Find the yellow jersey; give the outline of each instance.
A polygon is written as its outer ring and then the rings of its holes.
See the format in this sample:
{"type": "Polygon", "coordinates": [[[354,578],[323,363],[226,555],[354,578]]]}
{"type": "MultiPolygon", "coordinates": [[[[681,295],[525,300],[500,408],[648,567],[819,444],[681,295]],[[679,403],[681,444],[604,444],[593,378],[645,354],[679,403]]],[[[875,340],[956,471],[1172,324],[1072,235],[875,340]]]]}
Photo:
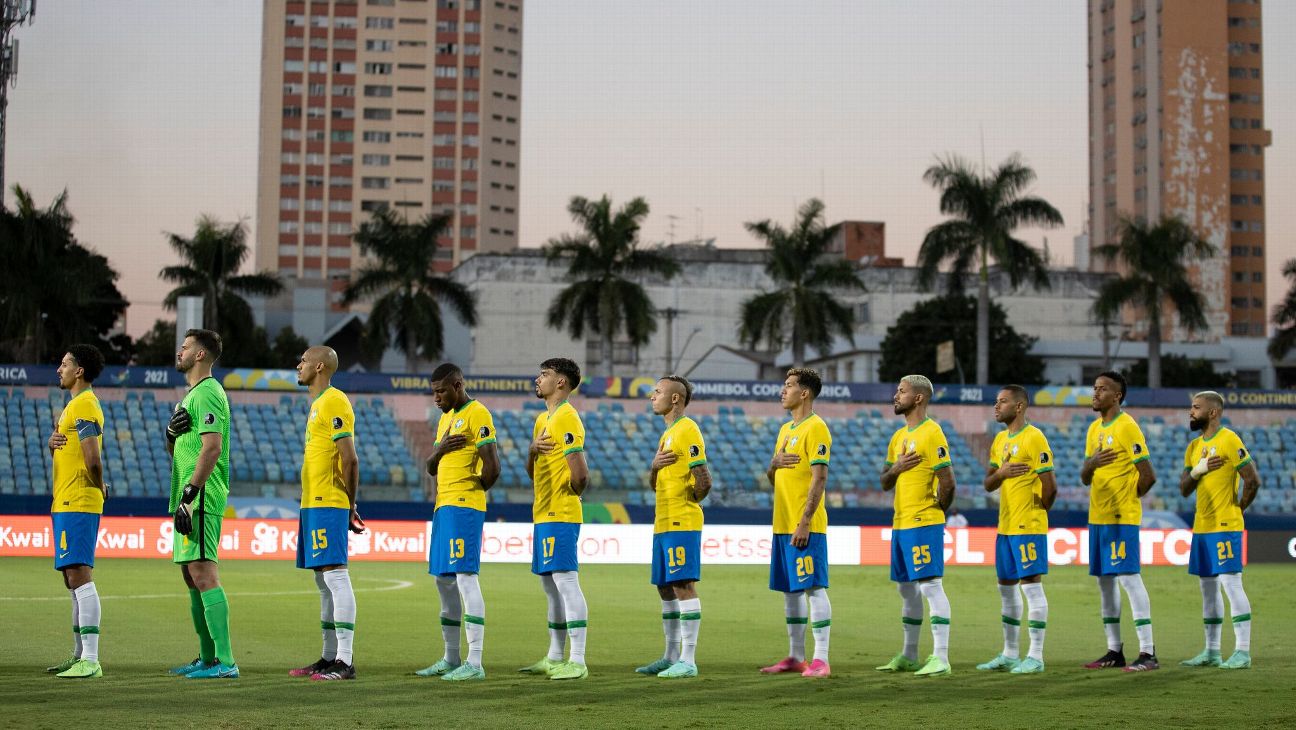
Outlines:
{"type": "MultiPolygon", "coordinates": [[[[789,421],[782,425],[777,438],[774,453],[784,452],[800,455],[800,461],[793,466],[775,470],[773,505],[773,533],[778,534],[793,534],[804,512],[812,481],[812,465],[822,464],[826,468],[830,461],[832,439],[827,425],[822,418],[813,413],[799,423],[789,421]]],[[[826,494],[820,501],[811,519],[809,528],[812,533],[827,533],[826,494]]]]}
{"type": "Polygon", "coordinates": [[[898,460],[901,455],[912,452],[921,455],[922,459],[917,465],[898,476],[894,488],[894,506],[893,529],[905,529],[945,523],[945,515],[937,503],[938,471],[951,467],[950,453],[947,440],[940,425],[933,419],[927,418],[914,428],[902,427],[894,433],[888,447],[886,462],[888,468],[898,460]]]}
{"type": "Polygon", "coordinates": [[[461,434],[467,438],[467,444],[458,450],[445,454],[438,464],[436,477],[437,491],[435,507],[450,506],[468,508],[480,511],[486,511],[486,492],[481,483],[482,463],[479,448],[496,442],[496,432],[491,414],[487,408],[477,400],[470,400],[462,406],[440,416],[437,428],[437,444],[451,436],[461,434]]]}
{"type": "Polygon", "coordinates": [[[76,512],[102,514],[104,499],[102,491],[94,485],[84,461],[82,440],[95,439],[100,450],[101,464],[103,460],[103,439],[104,417],[97,397],[91,388],[87,388],[67,403],[57,422],[57,430],[68,438],[66,444],[53,453],[52,486],[52,503],[51,512],[76,512]]]}
{"type": "Polygon", "coordinates": [[[351,502],[346,490],[345,476],[342,470],[341,455],[336,443],[340,439],[354,437],[354,412],[348,398],[339,390],[330,386],[318,395],[311,405],[304,436],[304,451],[301,474],[302,488],[301,507],[329,507],[350,509],[351,502]]]}
{"type": "Polygon", "coordinates": [[[1137,423],[1128,413],[1121,411],[1112,421],[1103,423],[1100,418],[1092,423],[1087,432],[1085,458],[1089,459],[1099,447],[1116,451],[1117,456],[1115,461],[1094,471],[1090,487],[1089,522],[1093,524],[1118,524],[1141,525],[1141,501],[1137,493],[1138,471],[1135,465],[1150,458],[1146,441],[1137,423]]]}
{"type": "Polygon", "coordinates": [[[1244,527],[1243,513],[1238,504],[1237,495],[1239,480],[1238,471],[1252,461],[1251,456],[1238,435],[1230,429],[1222,427],[1208,440],[1200,436],[1192,441],[1185,452],[1184,463],[1185,471],[1191,470],[1200,459],[1219,455],[1225,462],[1220,468],[1206,473],[1198,481],[1196,492],[1196,507],[1193,531],[1197,533],[1228,532],[1242,531],[1244,527]]]}
{"type": "Polygon", "coordinates": [[[571,488],[571,474],[566,458],[569,454],[584,451],[585,433],[579,416],[575,409],[567,400],[555,407],[552,413],[546,411],[537,416],[533,430],[533,439],[537,439],[544,433],[555,445],[549,454],[537,454],[533,464],[534,503],[533,508],[533,520],[537,523],[552,522],[581,523],[583,519],[581,499],[571,488]]]}
{"type": "Polygon", "coordinates": [[[996,469],[1011,462],[1024,463],[1032,470],[1018,477],[1002,480],[999,490],[999,516],[998,533],[1005,535],[1044,534],[1048,529],[1047,512],[1042,503],[1042,484],[1040,475],[1054,470],[1053,456],[1045,435],[1034,425],[1028,424],[1013,434],[1005,430],[997,434],[990,449],[989,465],[996,469]]]}
{"type": "Polygon", "coordinates": [[[704,440],[697,423],[685,415],[671,423],[660,436],[658,451],[671,451],[677,456],[677,461],[659,470],[656,480],[655,497],[656,504],[654,533],[674,531],[700,531],[703,525],[703,512],[693,493],[696,482],[692,469],[707,464],[704,440]]]}

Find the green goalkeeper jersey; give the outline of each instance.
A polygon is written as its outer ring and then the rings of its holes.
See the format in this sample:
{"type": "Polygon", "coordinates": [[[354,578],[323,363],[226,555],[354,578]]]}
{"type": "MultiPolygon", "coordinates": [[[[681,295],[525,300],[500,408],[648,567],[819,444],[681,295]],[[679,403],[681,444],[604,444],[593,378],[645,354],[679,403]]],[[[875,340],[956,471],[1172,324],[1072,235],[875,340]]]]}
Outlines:
{"type": "Polygon", "coordinates": [[[223,515],[229,491],[230,411],[226,393],[215,378],[209,376],[195,385],[187,392],[180,405],[189,412],[192,426],[190,431],[180,436],[174,444],[172,466],[169,511],[174,512],[179,502],[182,491],[193,475],[202,446],[202,433],[219,433],[222,437],[220,457],[206,482],[204,492],[193,506],[195,511],[200,508],[207,514],[223,515]]]}

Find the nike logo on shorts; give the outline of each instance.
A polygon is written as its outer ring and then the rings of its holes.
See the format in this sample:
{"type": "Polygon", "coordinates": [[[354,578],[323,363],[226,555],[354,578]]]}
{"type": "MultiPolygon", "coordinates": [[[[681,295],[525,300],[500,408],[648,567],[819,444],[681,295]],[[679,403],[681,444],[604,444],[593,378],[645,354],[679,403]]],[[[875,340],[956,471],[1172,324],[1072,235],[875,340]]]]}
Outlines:
{"type": "Polygon", "coordinates": [[[61,559],[66,557],[69,553],[70,552],[62,552],[64,553],[60,553],[59,558],[61,559]]]}
{"type": "Polygon", "coordinates": [[[676,569],[671,569],[667,572],[670,574],[674,574],[683,569],[681,568],[674,568],[676,569]]]}
{"type": "Polygon", "coordinates": [[[317,552],[313,552],[311,557],[313,558],[318,557],[321,553],[322,555],[322,551],[315,551],[317,552]]]}
{"type": "Polygon", "coordinates": [[[1023,563],[1021,566],[1022,570],[1031,567],[1033,564],[1033,562],[1029,563],[1023,563]]]}

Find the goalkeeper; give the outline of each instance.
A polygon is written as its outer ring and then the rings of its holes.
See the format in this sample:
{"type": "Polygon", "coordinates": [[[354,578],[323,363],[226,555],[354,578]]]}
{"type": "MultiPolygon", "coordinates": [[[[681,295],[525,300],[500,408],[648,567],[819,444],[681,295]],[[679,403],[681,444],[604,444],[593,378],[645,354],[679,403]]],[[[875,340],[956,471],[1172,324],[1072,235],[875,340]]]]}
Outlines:
{"type": "Polygon", "coordinates": [[[188,664],[172,669],[170,673],[194,679],[238,678],[240,672],[232,656],[227,599],[218,576],[218,550],[229,485],[229,443],[230,407],[224,390],[212,374],[213,363],[221,356],[222,344],[220,336],[211,330],[194,329],[188,330],[177,356],[176,370],[184,374],[190,388],[168,422],[166,435],[172,459],[170,509],[174,516],[173,561],[179,565],[190,595],[191,614],[200,645],[199,657],[188,664]]]}

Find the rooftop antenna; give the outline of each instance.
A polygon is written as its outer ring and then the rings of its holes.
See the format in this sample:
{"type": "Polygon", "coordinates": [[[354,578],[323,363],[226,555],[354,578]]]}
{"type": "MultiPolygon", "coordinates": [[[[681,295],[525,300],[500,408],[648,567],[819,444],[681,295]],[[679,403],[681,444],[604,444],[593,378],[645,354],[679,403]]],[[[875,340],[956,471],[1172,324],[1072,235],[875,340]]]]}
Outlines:
{"type": "Polygon", "coordinates": [[[16,86],[19,44],[17,39],[9,38],[13,29],[32,22],[35,14],[36,0],[0,0],[0,208],[3,208],[5,154],[5,138],[7,123],[8,90],[11,85],[16,86]]]}

